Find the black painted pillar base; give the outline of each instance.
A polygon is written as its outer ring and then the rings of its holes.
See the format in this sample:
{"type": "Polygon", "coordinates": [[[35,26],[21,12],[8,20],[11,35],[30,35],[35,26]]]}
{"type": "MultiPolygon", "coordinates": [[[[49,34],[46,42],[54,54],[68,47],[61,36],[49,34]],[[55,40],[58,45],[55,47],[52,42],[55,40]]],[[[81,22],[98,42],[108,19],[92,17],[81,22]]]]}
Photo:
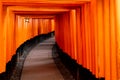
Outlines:
{"type": "Polygon", "coordinates": [[[65,66],[71,73],[75,80],[106,80],[103,78],[96,78],[95,75],[92,74],[92,72],[90,72],[90,70],[86,68],[85,68],[81,65],[76,62],[77,61],[71,58],[71,57],[61,50],[57,44],[57,42],[55,45],[56,49],[56,53],[58,53],[59,57],[61,60],[61,61],[65,66]]]}

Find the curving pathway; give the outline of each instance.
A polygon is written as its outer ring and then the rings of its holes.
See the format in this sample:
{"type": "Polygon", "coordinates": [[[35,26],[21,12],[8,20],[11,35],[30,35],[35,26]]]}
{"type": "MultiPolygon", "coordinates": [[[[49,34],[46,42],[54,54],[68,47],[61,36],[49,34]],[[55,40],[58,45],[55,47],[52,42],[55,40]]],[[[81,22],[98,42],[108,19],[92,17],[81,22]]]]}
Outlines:
{"type": "Polygon", "coordinates": [[[57,68],[56,64],[55,64],[53,59],[52,58],[52,49],[54,42],[55,44],[54,40],[55,42],[54,38],[50,38],[50,39],[43,41],[45,42],[40,43],[31,50],[28,55],[24,63],[23,69],[21,77],[21,80],[64,80],[63,76],[61,74],[57,68]]]}

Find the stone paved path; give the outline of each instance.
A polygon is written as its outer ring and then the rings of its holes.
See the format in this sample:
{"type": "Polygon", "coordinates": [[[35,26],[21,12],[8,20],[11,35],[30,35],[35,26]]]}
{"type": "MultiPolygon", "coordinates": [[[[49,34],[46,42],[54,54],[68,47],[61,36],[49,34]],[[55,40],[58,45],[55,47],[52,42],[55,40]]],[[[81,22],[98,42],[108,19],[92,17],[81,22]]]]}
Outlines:
{"type": "Polygon", "coordinates": [[[52,58],[52,49],[53,45],[55,42],[54,43],[54,38],[50,38],[50,39],[43,41],[45,42],[40,43],[35,47],[31,50],[26,59],[24,63],[23,69],[21,77],[21,80],[64,80],[63,77],[56,66],[56,64],[55,64],[53,59],[52,58]]]}

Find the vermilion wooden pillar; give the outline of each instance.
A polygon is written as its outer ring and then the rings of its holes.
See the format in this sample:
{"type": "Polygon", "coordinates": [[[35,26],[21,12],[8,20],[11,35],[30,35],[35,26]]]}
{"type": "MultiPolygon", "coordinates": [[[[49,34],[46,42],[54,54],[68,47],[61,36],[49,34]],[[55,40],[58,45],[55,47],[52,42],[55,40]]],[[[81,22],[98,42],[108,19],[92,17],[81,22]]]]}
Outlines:
{"type": "MultiPolygon", "coordinates": [[[[90,13],[89,8],[89,3],[86,3],[84,6],[84,17],[85,27],[84,25],[85,30],[85,34],[84,34],[86,41],[85,39],[86,49],[86,68],[91,70],[91,49],[90,40],[91,42],[90,35],[91,37],[90,33],[91,35],[90,31],[91,27],[90,29],[90,15],[89,17],[90,13]],[[88,13],[89,13],[89,14],[88,15],[88,13]]],[[[83,45],[84,45],[84,44],[83,43],[83,45]]]]}
{"type": "MultiPolygon", "coordinates": [[[[111,65],[110,64],[111,68],[111,80],[117,80],[117,71],[118,71],[116,67],[117,65],[117,59],[116,54],[117,50],[117,46],[116,41],[117,43],[116,32],[117,32],[116,29],[116,20],[115,22],[116,17],[115,14],[116,16],[115,12],[116,14],[115,9],[115,0],[110,0],[110,28],[111,26],[110,30],[111,34],[110,32],[110,44],[111,42],[110,47],[110,56],[111,54],[110,59],[111,63],[110,61],[111,65]]],[[[119,13],[119,15],[120,15],[120,14],[119,13]]]]}
{"type": "MultiPolygon", "coordinates": [[[[73,41],[71,39],[71,29],[70,24],[71,20],[70,22],[71,17],[70,19],[70,14],[69,13],[65,13],[63,17],[64,21],[65,26],[64,24],[64,30],[65,34],[64,39],[66,46],[66,48],[65,48],[67,52],[68,55],[72,57],[72,48],[74,48],[70,45],[74,44],[70,42],[73,41]],[[69,35],[69,36],[68,37],[68,35],[69,35]]],[[[72,16],[73,16],[73,15],[72,14],[72,16]]],[[[72,25],[72,27],[73,27],[73,26],[72,25]]],[[[74,54],[73,53],[73,55],[74,55],[74,54]]]]}
{"type": "Polygon", "coordinates": [[[4,35],[5,35],[4,29],[5,29],[3,26],[3,15],[4,17],[2,9],[3,9],[3,7],[2,2],[0,0],[0,34],[1,32],[0,41],[0,46],[1,44],[0,49],[0,73],[4,72],[6,68],[6,57],[5,44],[5,39],[4,35]]]}
{"type": "Polygon", "coordinates": [[[110,67],[111,69],[110,64],[110,54],[111,56],[110,51],[110,32],[111,34],[110,30],[111,26],[110,28],[110,9],[109,5],[110,7],[109,3],[110,5],[110,0],[104,0],[103,5],[103,13],[104,11],[103,16],[104,17],[103,20],[104,25],[103,23],[104,31],[104,35],[103,33],[104,37],[104,41],[105,40],[104,42],[105,54],[105,56],[104,54],[105,58],[105,67],[104,65],[105,69],[105,79],[107,80],[111,80],[110,76],[111,78],[111,71],[110,67]]]}
{"type": "Polygon", "coordinates": [[[64,40],[64,35],[65,37],[64,33],[65,35],[64,28],[65,30],[64,25],[64,21],[63,23],[64,19],[63,21],[63,15],[59,15],[59,35],[60,39],[59,37],[61,48],[64,52],[64,43],[65,45],[64,40]]]}
{"type": "Polygon", "coordinates": [[[39,24],[38,23],[38,19],[34,18],[32,20],[32,24],[33,36],[37,36],[38,34],[38,28],[39,24]]]}
{"type": "Polygon", "coordinates": [[[70,35],[70,31],[69,20],[69,13],[65,13],[63,17],[65,18],[63,18],[64,20],[65,25],[64,26],[65,30],[64,28],[65,35],[64,33],[65,37],[64,35],[65,45],[65,52],[68,53],[69,57],[70,55],[71,50],[70,45],[70,36],[67,35],[70,35]]]}
{"type": "Polygon", "coordinates": [[[81,25],[82,37],[82,51],[83,57],[82,55],[83,59],[83,65],[82,63],[83,67],[87,68],[85,67],[87,67],[86,58],[87,60],[86,55],[86,45],[85,41],[86,43],[85,30],[85,14],[84,13],[85,9],[83,4],[81,10],[81,16],[82,14],[81,19],[81,25]]]}
{"type": "Polygon", "coordinates": [[[77,51],[76,38],[76,9],[75,11],[74,9],[70,11],[70,30],[71,44],[71,56],[73,59],[77,59],[77,51]]]}
{"type": "Polygon", "coordinates": [[[105,48],[104,43],[105,45],[104,40],[104,34],[105,36],[104,32],[103,28],[104,30],[103,21],[103,1],[101,0],[99,0],[96,5],[97,7],[97,26],[94,27],[97,27],[97,36],[95,37],[99,38],[96,40],[99,42],[95,43],[98,45],[95,47],[98,47],[97,53],[96,53],[98,57],[97,62],[98,67],[99,71],[99,77],[105,77],[104,72],[105,74],[104,70],[105,72],[105,62],[104,64],[105,59],[104,61],[105,57],[103,56],[105,56],[105,52],[104,51],[105,48]]]}
{"type": "Polygon", "coordinates": [[[116,32],[117,36],[117,44],[116,42],[117,46],[117,68],[118,80],[120,79],[120,0],[116,0],[115,5],[116,3],[115,9],[116,7],[116,24],[117,34],[116,32]]]}
{"type": "Polygon", "coordinates": [[[81,66],[83,63],[83,58],[82,45],[82,33],[81,26],[82,28],[81,23],[81,16],[82,16],[81,12],[81,8],[77,8],[76,11],[76,31],[77,35],[76,33],[77,39],[77,61],[81,66]],[[79,49],[78,50],[78,48],[79,48],[79,49]]]}
{"type": "Polygon", "coordinates": [[[58,21],[59,23],[58,18],[58,16],[56,16],[55,19],[55,39],[57,43],[58,44],[59,44],[58,41],[59,41],[58,36],[59,36],[59,32],[58,27],[59,29],[58,21]]]}
{"type": "Polygon", "coordinates": [[[55,19],[51,19],[51,31],[54,31],[55,29],[55,19]]]}
{"type": "Polygon", "coordinates": [[[95,74],[98,79],[99,76],[99,72],[98,74],[99,70],[98,72],[99,69],[98,64],[98,33],[97,20],[98,19],[97,16],[97,6],[96,8],[97,4],[97,1],[95,0],[91,0],[91,20],[92,18],[91,22],[93,27],[92,31],[93,30],[94,41],[93,45],[95,53],[94,54],[95,60],[94,58],[95,64],[95,74]]]}
{"type": "Polygon", "coordinates": [[[9,8],[7,8],[7,12],[5,18],[5,24],[4,24],[6,28],[5,32],[6,30],[5,34],[6,33],[5,37],[6,35],[6,61],[7,63],[10,59],[11,60],[12,55],[15,54],[15,50],[13,49],[14,47],[14,43],[13,45],[14,41],[14,15],[9,8]]]}
{"type": "Polygon", "coordinates": [[[38,19],[38,26],[39,24],[38,29],[38,34],[41,34],[42,32],[41,23],[41,19],[38,19]]]}
{"type": "Polygon", "coordinates": [[[95,61],[96,56],[95,51],[95,26],[93,25],[97,24],[93,21],[96,21],[95,18],[94,12],[93,12],[96,7],[93,7],[96,6],[95,3],[96,2],[92,2],[88,4],[91,4],[89,5],[90,13],[90,24],[91,38],[91,64],[92,68],[91,69],[94,75],[97,75],[96,70],[97,69],[96,64],[97,61],[95,61]],[[95,6],[92,7],[93,4],[95,6]],[[93,55],[94,55],[94,56],[93,57],[93,55]]]}
{"type": "Polygon", "coordinates": [[[117,48],[117,44],[119,44],[115,41],[119,38],[118,37],[116,34],[118,34],[116,30],[120,30],[116,28],[116,23],[115,21],[116,17],[115,12],[116,14],[115,9],[115,1],[111,0],[92,0],[91,5],[92,6],[91,13],[94,14],[93,19],[94,19],[94,23],[93,26],[94,24],[95,34],[95,47],[96,61],[99,61],[97,62],[96,63],[96,73],[97,71],[96,76],[99,77],[105,77],[105,80],[115,80],[119,79],[117,78],[116,61],[117,63],[116,58],[117,55],[115,54],[119,52],[116,51],[117,48]],[[101,71],[99,72],[98,73],[98,68],[101,71]],[[98,15],[95,15],[96,14],[98,15]]]}
{"type": "Polygon", "coordinates": [[[20,45],[21,43],[22,45],[22,41],[23,41],[21,37],[20,36],[20,35],[24,36],[21,34],[24,34],[20,32],[23,31],[22,28],[22,18],[20,16],[16,15],[16,22],[15,20],[16,24],[15,32],[15,36],[16,40],[15,38],[16,42],[15,40],[16,47],[17,49],[20,45]]]}

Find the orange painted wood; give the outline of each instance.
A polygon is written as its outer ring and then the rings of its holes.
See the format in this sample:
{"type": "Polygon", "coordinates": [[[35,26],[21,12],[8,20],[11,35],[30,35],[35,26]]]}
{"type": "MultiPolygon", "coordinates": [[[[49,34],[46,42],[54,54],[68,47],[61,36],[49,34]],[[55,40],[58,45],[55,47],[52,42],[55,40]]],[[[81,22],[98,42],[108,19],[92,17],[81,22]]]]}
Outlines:
{"type": "Polygon", "coordinates": [[[59,24],[60,20],[58,16],[58,22],[59,20],[58,25],[58,29],[59,33],[57,34],[59,35],[58,38],[60,47],[62,50],[61,46],[60,41],[61,43],[61,34],[60,36],[61,32],[60,34],[61,29],[61,25],[59,28],[60,22],[59,24]]]}
{"type": "Polygon", "coordinates": [[[82,9],[78,8],[76,10],[76,29],[77,27],[76,31],[77,35],[76,33],[77,39],[77,61],[81,66],[83,63],[83,59],[82,46],[82,33],[81,26],[82,28],[81,23],[81,19],[82,13],[81,15],[81,10],[82,9]]]}
{"type": "Polygon", "coordinates": [[[67,52],[70,57],[71,55],[71,38],[70,40],[71,37],[67,35],[70,35],[70,20],[68,19],[70,19],[69,15],[70,17],[69,13],[65,13],[65,17],[64,15],[66,26],[65,24],[66,29],[65,30],[66,36],[67,42],[66,40],[67,44],[67,52]],[[66,22],[67,22],[67,23],[66,24],[66,22]]]}
{"type": "Polygon", "coordinates": [[[59,15],[59,30],[60,34],[59,32],[60,38],[59,37],[61,48],[64,52],[64,45],[63,47],[64,43],[64,26],[63,28],[64,25],[62,20],[63,16],[64,15],[59,15]]]}
{"type": "Polygon", "coordinates": [[[59,25],[61,26],[61,30],[62,32],[61,33],[63,34],[61,34],[63,42],[64,43],[60,43],[63,44],[63,48],[62,46],[64,52],[66,52],[66,24],[68,23],[65,23],[65,14],[63,14],[62,16],[61,14],[61,19],[59,20],[63,23],[59,23],[63,25],[59,25]]]}
{"type": "Polygon", "coordinates": [[[64,15],[59,15],[59,26],[60,24],[59,28],[60,34],[59,32],[60,38],[59,37],[61,48],[64,52],[64,29],[63,18],[62,20],[63,16],[64,15]]]}
{"type": "Polygon", "coordinates": [[[90,18],[94,20],[92,20],[93,22],[92,23],[94,27],[94,37],[95,35],[94,39],[95,37],[95,43],[94,41],[95,44],[95,48],[94,46],[95,50],[95,74],[97,78],[99,77],[99,73],[98,60],[98,33],[97,20],[98,19],[96,13],[97,15],[97,1],[96,0],[92,0],[91,3],[91,10],[92,16],[91,17],[93,18],[90,18]]]}
{"type": "Polygon", "coordinates": [[[32,1],[37,2],[41,3],[39,2],[44,3],[42,2],[47,3],[64,3],[62,4],[66,3],[70,3],[77,2],[75,3],[80,2],[86,2],[91,0],[74,0],[76,1],[68,0],[70,1],[66,0],[62,1],[58,1],[48,0],[50,1],[46,0],[24,0],[24,1],[18,0],[0,0],[3,2],[26,2],[26,1],[29,2],[30,1],[31,2],[32,1]]]}
{"type": "Polygon", "coordinates": [[[39,19],[39,34],[45,34],[49,32],[49,28],[50,26],[48,25],[50,25],[49,20],[50,19],[39,19]]]}
{"type": "Polygon", "coordinates": [[[51,23],[49,18],[47,21],[48,33],[51,31],[51,23]]]}
{"type": "Polygon", "coordinates": [[[48,32],[47,24],[48,20],[44,19],[43,20],[43,24],[44,28],[43,26],[43,32],[46,33],[48,32]]]}
{"type": "Polygon", "coordinates": [[[16,42],[15,40],[16,44],[15,42],[16,46],[16,49],[21,45],[23,41],[22,39],[23,38],[19,36],[23,36],[23,33],[20,32],[23,31],[22,24],[23,24],[22,21],[22,17],[17,15],[16,18],[16,24],[15,28],[16,26],[15,31],[15,36],[16,40],[15,38],[16,42]]]}
{"type": "Polygon", "coordinates": [[[43,30],[43,20],[41,19],[39,19],[39,34],[43,34],[44,33],[43,30]]]}
{"type": "Polygon", "coordinates": [[[76,39],[76,10],[71,10],[70,13],[70,26],[71,32],[70,30],[71,38],[71,52],[72,50],[71,54],[73,55],[71,55],[73,59],[77,59],[77,52],[76,48],[77,50],[76,39]]]}
{"type": "Polygon", "coordinates": [[[38,34],[38,28],[39,24],[38,23],[38,19],[32,19],[32,24],[33,36],[37,36],[38,34]]]}
{"type": "MultiPolygon", "coordinates": [[[[55,18],[55,15],[51,14],[52,15],[48,14],[45,15],[41,14],[27,14],[29,15],[25,14],[24,15],[25,11],[24,13],[22,12],[13,12],[16,13],[24,17],[28,17],[28,16],[33,19],[51,19],[55,18]],[[21,13],[22,13],[22,14],[21,15],[21,13]]],[[[26,12],[29,13],[31,12],[26,12]]],[[[34,12],[33,11],[33,13],[34,13],[34,12]]]]}
{"type": "Polygon", "coordinates": [[[38,19],[38,26],[39,24],[38,29],[38,34],[41,34],[41,22],[40,24],[41,19],[38,19]]]}
{"type": "Polygon", "coordinates": [[[70,13],[70,48],[71,46],[70,56],[74,59],[75,58],[74,51],[74,42],[73,38],[74,40],[74,35],[73,28],[71,28],[75,26],[74,25],[72,21],[73,21],[73,19],[74,13],[73,15],[74,11],[75,10],[71,10],[70,13]]]}
{"type": "Polygon", "coordinates": [[[116,6],[115,5],[116,11],[116,29],[117,33],[116,31],[117,39],[117,44],[116,42],[117,46],[117,56],[116,54],[117,58],[117,76],[119,80],[120,78],[120,21],[119,23],[120,19],[120,7],[119,3],[120,5],[120,0],[116,0],[115,2],[116,6]]]}
{"type": "MultiPolygon", "coordinates": [[[[58,38],[58,42],[61,49],[69,55],[71,56],[71,49],[70,48],[72,47],[67,45],[70,45],[70,40],[68,35],[70,35],[70,31],[69,31],[69,24],[68,21],[69,21],[69,17],[67,13],[64,13],[64,14],[58,15],[57,20],[59,22],[57,28],[54,28],[59,30],[55,30],[55,32],[57,31],[59,36],[58,36],[59,38],[58,38]],[[69,41],[68,40],[69,40],[69,41]],[[67,46],[68,46],[68,47],[67,46]]],[[[57,36],[56,36],[57,37],[57,36]]]]}
{"type": "Polygon", "coordinates": [[[92,30],[91,25],[91,18],[90,20],[91,16],[89,15],[91,15],[90,10],[90,3],[87,3],[87,10],[89,11],[87,11],[89,14],[87,14],[88,18],[88,31],[89,29],[88,33],[89,31],[88,38],[89,42],[88,40],[89,46],[88,44],[89,50],[89,65],[90,63],[89,67],[91,72],[93,73],[93,69],[92,69],[94,64],[92,64],[92,60],[93,56],[92,51],[92,45],[93,45],[91,41],[92,41],[92,35],[91,28],[92,30]]]}
{"type": "Polygon", "coordinates": [[[89,41],[90,41],[89,36],[90,38],[90,22],[89,15],[91,15],[87,13],[89,13],[89,9],[88,6],[89,8],[88,4],[85,4],[84,7],[85,8],[84,11],[85,17],[84,15],[85,21],[85,27],[84,25],[85,29],[85,31],[86,43],[85,41],[86,45],[86,65],[87,63],[86,68],[89,69],[90,69],[90,60],[91,62],[90,57],[90,52],[91,54],[90,49],[91,49],[89,41]]]}
{"type": "Polygon", "coordinates": [[[30,5],[35,6],[59,6],[57,7],[66,6],[64,7],[69,6],[74,6],[72,7],[77,6],[79,6],[81,4],[92,1],[90,0],[73,0],[75,1],[71,0],[66,0],[62,1],[64,0],[60,1],[56,1],[48,0],[50,1],[46,0],[23,0],[25,1],[17,0],[2,0],[3,3],[4,1],[4,5],[13,5],[17,6],[15,5],[28,6],[32,6],[30,5]]]}
{"type": "Polygon", "coordinates": [[[97,4],[97,19],[98,23],[97,21],[98,32],[98,36],[97,34],[98,38],[98,47],[97,45],[98,49],[98,53],[97,51],[98,60],[97,58],[98,63],[97,61],[99,72],[99,77],[105,77],[105,73],[104,75],[105,71],[104,73],[105,69],[105,62],[104,64],[105,60],[105,55],[103,54],[105,54],[104,50],[105,48],[104,43],[105,45],[104,39],[104,35],[105,35],[104,31],[103,20],[103,1],[98,1],[97,4]]]}
{"type": "MultiPolygon", "coordinates": [[[[20,18],[18,23],[20,24],[18,25],[19,28],[18,30],[20,30],[20,27],[24,32],[25,35],[24,35],[24,40],[29,39],[35,36],[38,35],[38,32],[40,32],[39,34],[44,34],[45,33],[51,32],[51,27],[50,26],[51,24],[50,24],[50,20],[48,19],[46,21],[45,19],[33,19],[31,18],[29,19],[29,22],[25,22],[25,19],[26,17],[24,16],[24,17],[22,17],[21,19],[20,18]],[[40,22],[37,21],[40,20],[40,22]],[[37,28],[40,27],[40,29],[37,28]],[[41,25],[40,24],[41,24],[41,25]],[[41,29],[42,28],[42,29],[41,29]],[[42,32],[42,33],[41,33],[42,32]]],[[[18,31],[15,31],[18,32],[18,31]]],[[[20,35],[20,32],[19,32],[20,35]]]]}
{"type": "Polygon", "coordinates": [[[51,32],[51,21],[52,20],[48,19],[47,24],[48,29],[48,33],[51,32]]]}
{"type": "Polygon", "coordinates": [[[65,26],[64,24],[64,32],[65,32],[64,36],[65,34],[64,38],[65,50],[66,54],[67,52],[69,56],[69,45],[68,47],[69,43],[69,36],[68,38],[69,33],[69,29],[67,28],[69,28],[68,17],[69,17],[67,12],[66,14],[65,12],[64,16],[63,20],[64,19],[65,26]]]}
{"type": "Polygon", "coordinates": [[[117,58],[116,54],[117,50],[117,46],[116,42],[117,44],[116,40],[117,42],[116,37],[117,37],[116,34],[117,30],[116,32],[116,28],[115,15],[115,1],[111,0],[110,1],[110,55],[111,53],[110,59],[111,63],[110,61],[111,65],[109,66],[111,66],[110,70],[111,68],[111,80],[117,80],[117,65],[116,61],[117,63],[117,58]]]}
{"type": "Polygon", "coordinates": [[[0,41],[0,46],[1,44],[0,49],[0,73],[4,72],[5,71],[6,63],[6,56],[5,43],[5,39],[4,35],[5,35],[4,29],[5,29],[3,26],[3,13],[2,9],[3,7],[1,1],[0,2],[0,34],[1,32],[0,41]]]}
{"type": "Polygon", "coordinates": [[[110,10],[109,5],[110,7],[109,2],[110,4],[109,0],[105,0],[103,5],[104,9],[103,8],[104,14],[104,21],[103,19],[104,23],[104,30],[105,34],[104,32],[104,37],[105,41],[104,44],[105,48],[104,46],[105,50],[105,79],[107,80],[111,80],[110,77],[111,76],[110,73],[111,70],[110,69],[111,65],[110,67],[110,32],[111,34],[110,29],[110,24],[109,20],[110,22],[109,12],[110,14],[109,10],[110,12],[109,8],[110,10]]]}
{"type": "Polygon", "coordinates": [[[64,32],[65,30],[65,36],[66,34],[65,39],[66,47],[66,51],[70,57],[71,48],[70,45],[70,36],[67,35],[70,35],[70,31],[69,20],[69,13],[65,13],[64,18],[65,22],[64,20],[65,25],[64,28],[65,26],[64,32]]]}
{"type": "MultiPolygon", "coordinates": [[[[100,72],[102,69],[103,73],[103,74],[102,75],[105,76],[105,79],[108,80],[117,80],[116,67],[116,33],[115,22],[115,18],[114,13],[115,15],[115,10],[114,5],[115,5],[114,1],[110,0],[107,0],[103,2],[99,1],[97,1],[97,15],[98,14],[95,19],[97,19],[98,20],[97,24],[98,22],[98,27],[95,27],[95,43],[96,41],[95,45],[96,47],[94,48],[98,48],[95,50],[98,52],[96,52],[98,55],[95,56],[98,56],[99,55],[100,60],[100,64],[101,64],[101,60],[103,60],[103,63],[105,60],[105,64],[102,64],[106,66],[100,67],[99,66],[100,72]],[[104,53],[104,55],[100,54],[102,53],[98,51],[101,51],[102,45],[103,47],[103,49],[102,49],[104,53]],[[101,23],[102,25],[104,27],[101,27],[101,23]],[[103,41],[101,44],[101,40],[103,41]],[[115,70],[115,74],[113,73],[115,70]],[[102,36],[102,37],[99,36],[103,35],[102,36]],[[106,74],[104,75],[103,75],[104,73],[106,74]],[[100,33],[103,32],[102,34],[100,33]],[[98,40],[97,38],[98,36],[98,40]],[[100,42],[99,40],[100,38],[100,42]],[[104,61],[103,59],[104,57],[104,61]]],[[[92,0],[92,2],[91,6],[96,6],[94,5],[96,2],[95,0],[92,0]]],[[[101,75],[101,73],[102,72],[98,73],[98,77],[102,77],[101,75]]],[[[96,9],[91,11],[94,13],[91,14],[95,14],[96,12],[94,12],[96,9]]],[[[97,20],[93,21],[95,22],[97,20]]],[[[97,63],[98,65],[98,62],[97,63]]]]}
{"type": "MultiPolygon", "coordinates": [[[[24,36],[24,40],[25,42],[28,38],[28,27],[29,23],[24,21],[25,16],[24,18],[23,16],[22,20],[22,24],[24,36]]],[[[21,37],[21,36],[20,35],[20,37],[21,37]]]]}
{"type": "Polygon", "coordinates": [[[42,24],[41,22],[42,26],[41,27],[43,31],[43,34],[46,33],[46,29],[45,20],[42,19],[42,24]]]}
{"type": "Polygon", "coordinates": [[[29,22],[27,25],[27,30],[28,38],[26,39],[29,39],[33,37],[33,33],[32,29],[33,31],[32,26],[32,17],[31,19],[30,17],[29,22]]]}
{"type": "Polygon", "coordinates": [[[81,11],[82,11],[82,20],[80,21],[82,21],[81,25],[82,35],[82,49],[83,53],[82,51],[83,55],[83,61],[82,59],[83,63],[83,67],[87,67],[86,58],[86,45],[85,41],[86,43],[85,32],[85,17],[84,19],[85,15],[84,13],[85,9],[83,4],[81,11]]]}
{"type": "Polygon", "coordinates": [[[93,73],[93,65],[95,65],[91,63],[93,63],[93,60],[92,60],[94,56],[93,57],[92,50],[92,44],[93,46],[92,41],[92,36],[91,38],[92,34],[92,29],[93,29],[91,25],[91,19],[89,18],[91,18],[90,14],[91,16],[90,9],[90,3],[86,3],[85,6],[85,11],[86,9],[85,14],[85,21],[87,22],[85,22],[86,36],[86,49],[87,53],[86,51],[87,57],[87,66],[89,70],[93,73]]]}
{"type": "Polygon", "coordinates": [[[67,49],[68,55],[71,56],[72,55],[71,50],[72,49],[71,44],[71,38],[70,33],[71,35],[70,31],[71,27],[70,29],[70,16],[69,18],[70,14],[68,13],[67,12],[65,16],[67,16],[67,20],[66,18],[68,24],[66,26],[67,31],[65,30],[66,35],[67,39],[67,42],[66,40],[68,48],[67,49]],[[68,37],[68,35],[69,35],[69,36],[68,37]]]}
{"type": "Polygon", "coordinates": [[[15,50],[13,49],[14,47],[14,15],[9,9],[8,7],[6,16],[5,21],[7,22],[5,28],[6,26],[6,61],[7,63],[10,59],[11,60],[12,55],[15,54],[15,50]]]}
{"type": "MultiPolygon", "coordinates": [[[[96,59],[95,48],[95,27],[96,23],[95,20],[96,22],[95,18],[95,14],[94,16],[96,9],[95,11],[96,7],[95,8],[96,4],[96,3],[91,1],[90,8],[90,20],[91,26],[90,24],[91,30],[91,57],[92,55],[91,60],[92,68],[92,72],[94,75],[97,75],[96,70],[97,69],[96,66],[95,57],[96,59]]],[[[96,76],[96,77],[97,77],[98,76],[96,76]]]]}
{"type": "Polygon", "coordinates": [[[89,64],[89,68],[91,72],[93,72],[92,67],[93,63],[92,65],[92,59],[93,55],[92,54],[92,49],[91,51],[92,47],[91,39],[92,41],[91,32],[91,28],[92,30],[91,25],[90,14],[91,16],[90,9],[90,3],[87,3],[87,12],[88,20],[87,18],[88,24],[88,43],[89,55],[89,62],[88,60],[89,64]],[[89,13],[89,14],[88,15],[88,13],[89,13]]]}
{"type": "Polygon", "coordinates": [[[57,14],[61,12],[68,12],[70,10],[66,8],[46,8],[47,7],[33,8],[33,7],[25,7],[25,6],[9,6],[10,9],[11,9],[11,11],[14,11],[15,13],[21,13],[25,15],[25,14],[37,14],[38,15],[38,14],[50,14],[51,15],[51,14],[57,14]],[[26,13],[24,14],[24,13],[26,13]]]}
{"type": "Polygon", "coordinates": [[[58,44],[58,37],[57,39],[58,35],[58,17],[55,17],[55,39],[58,44]]]}
{"type": "Polygon", "coordinates": [[[51,31],[55,31],[55,19],[51,19],[51,31]]]}
{"type": "Polygon", "coordinates": [[[58,18],[58,16],[56,16],[55,21],[55,38],[58,45],[59,43],[59,38],[58,40],[59,34],[59,26],[58,21],[59,23],[58,18]]]}

